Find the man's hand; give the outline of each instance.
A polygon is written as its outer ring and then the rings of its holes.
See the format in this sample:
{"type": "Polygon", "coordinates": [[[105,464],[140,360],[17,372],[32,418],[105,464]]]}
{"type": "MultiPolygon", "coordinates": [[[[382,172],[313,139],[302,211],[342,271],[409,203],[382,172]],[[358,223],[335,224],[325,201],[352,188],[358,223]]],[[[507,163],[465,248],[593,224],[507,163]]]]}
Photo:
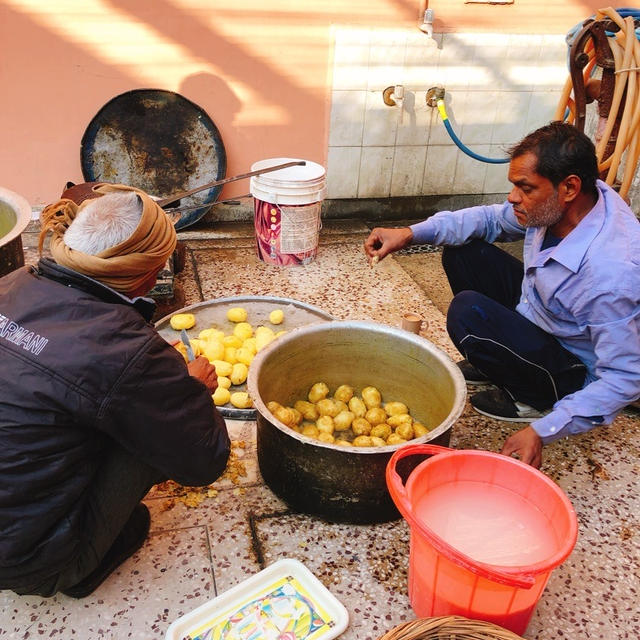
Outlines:
{"type": "Polygon", "coordinates": [[[536,468],[540,467],[542,460],[542,441],[540,437],[532,427],[528,426],[516,432],[507,438],[501,451],[502,454],[509,456],[517,453],[520,460],[536,468]]]}
{"type": "Polygon", "coordinates": [[[214,393],[218,386],[217,376],[215,368],[205,357],[200,356],[188,363],[188,370],[190,375],[198,379],[205,384],[212,394],[214,393]]]}
{"type": "Polygon", "coordinates": [[[413,233],[409,227],[403,228],[374,228],[364,243],[364,250],[370,261],[374,259],[381,260],[389,254],[395,251],[402,249],[410,244],[413,238],[413,233]]]}

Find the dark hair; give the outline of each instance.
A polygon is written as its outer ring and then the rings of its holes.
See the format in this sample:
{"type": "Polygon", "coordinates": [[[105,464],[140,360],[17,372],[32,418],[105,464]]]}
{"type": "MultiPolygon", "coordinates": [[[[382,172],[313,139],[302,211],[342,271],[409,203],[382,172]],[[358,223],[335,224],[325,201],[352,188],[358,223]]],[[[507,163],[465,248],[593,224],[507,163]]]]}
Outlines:
{"type": "Polygon", "coordinates": [[[534,154],[537,158],[536,172],[541,176],[548,179],[556,187],[565,178],[570,175],[577,175],[582,181],[581,191],[597,197],[596,180],[598,176],[598,165],[594,145],[588,137],[572,125],[558,121],[554,121],[532,132],[509,150],[509,156],[513,159],[528,153],[534,154]]]}

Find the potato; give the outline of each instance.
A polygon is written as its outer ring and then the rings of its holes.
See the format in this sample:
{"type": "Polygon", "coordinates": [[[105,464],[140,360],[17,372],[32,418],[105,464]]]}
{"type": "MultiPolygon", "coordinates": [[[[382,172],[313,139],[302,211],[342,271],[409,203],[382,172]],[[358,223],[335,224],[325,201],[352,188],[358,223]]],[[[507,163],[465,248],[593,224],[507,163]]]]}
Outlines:
{"type": "Polygon", "coordinates": [[[262,325],[261,325],[257,327],[255,331],[255,335],[256,339],[260,337],[261,336],[273,336],[275,335],[272,329],[269,327],[262,325]]]}
{"type": "Polygon", "coordinates": [[[338,408],[339,412],[346,411],[348,410],[348,405],[344,402],[340,400],[333,398],[333,401],[336,407],[338,408]]]}
{"type": "Polygon", "coordinates": [[[276,309],[271,311],[269,315],[269,320],[272,324],[277,325],[281,324],[284,319],[284,312],[280,309],[276,309]]]}
{"type": "Polygon", "coordinates": [[[260,351],[269,344],[275,339],[275,335],[271,329],[266,327],[258,327],[255,337],[256,339],[256,349],[258,352],[260,351]]]}
{"type": "Polygon", "coordinates": [[[368,409],[379,407],[381,406],[382,400],[379,390],[372,386],[368,386],[363,389],[361,394],[363,399],[364,403],[368,409]]]}
{"type": "Polygon", "coordinates": [[[316,438],[319,434],[318,428],[314,425],[309,425],[305,427],[304,427],[301,432],[302,434],[311,437],[316,438]]]}
{"type": "Polygon", "coordinates": [[[257,352],[256,340],[254,336],[253,338],[249,338],[243,341],[242,348],[244,348],[251,352],[254,356],[257,352]]]}
{"type": "Polygon", "coordinates": [[[324,398],[315,403],[316,408],[320,416],[324,415],[328,415],[332,417],[332,418],[336,416],[340,413],[341,408],[333,398],[324,398]]]}
{"type": "Polygon", "coordinates": [[[235,323],[244,322],[247,320],[248,314],[244,308],[240,307],[230,308],[227,312],[227,319],[235,323]]]}
{"type": "Polygon", "coordinates": [[[317,437],[317,440],[322,442],[329,443],[333,444],[335,440],[333,435],[329,433],[324,432],[320,432],[317,437]]]}
{"type": "MultiPolygon", "coordinates": [[[[194,339],[188,341],[192,349],[194,357],[198,357],[201,353],[201,349],[199,347],[202,343],[201,341],[197,341],[194,339]]],[[[186,349],[186,345],[180,341],[175,346],[176,350],[178,350],[182,355],[188,362],[188,358],[186,349]]]]}
{"type": "Polygon", "coordinates": [[[403,413],[405,414],[398,414],[391,416],[387,419],[387,423],[391,425],[392,427],[397,428],[400,424],[405,423],[412,424],[413,420],[409,414],[403,413]]]}
{"type": "Polygon", "coordinates": [[[229,346],[225,348],[223,360],[233,365],[237,364],[237,348],[229,346]]]}
{"type": "Polygon", "coordinates": [[[210,328],[204,330],[199,333],[198,338],[205,341],[221,341],[225,335],[223,331],[214,328],[210,328]]]}
{"type": "Polygon", "coordinates": [[[301,413],[297,409],[290,407],[286,407],[289,409],[293,412],[294,416],[294,422],[296,425],[300,425],[303,421],[303,417],[301,413]]]}
{"type": "Polygon", "coordinates": [[[323,382],[313,384],[308,394],[308,400],[312,403],[316,403],[320,400],[326,398],[329,392],[328,386],[323,382]]]}
{"type": "Polygon", "coordinates": [[[232,374],[233,365],[223,360],[215,360],[210,363],[215,367],[217,376],[224,376],[228,377],[232,374]]]}
{"type": "Polygon", "coordinates": [[[315,405],[309,402],[302,400],[298,400],[300,401],[295,402],[294,406],[303,416],[307,420],[313,421],[318,420],[319,414],[315,405]]]}
{"type": "Polygon", "coordinates": [[[170,326],[175,330],[179,331],[183,329],[188,329],[192,328],[195,324],[196,320],[194,315],[190,313],[180,313],[175,315],[170,318],[170,326]]]}
{"type": "Polygon", "coordinates": [[[234,407],[244,409],[252,407],[253,403],[247,392],[235,392],[231,394],[230,401],[234,407]]]}
{"type": "Polygon", "coordinates": [[[387,420],[387,415],[385,411],[380,407],[369,408],[364,417],[372,426],[383,423],[387,420]]]}
{"type": "Polygon", "coordinates": [[[323,432],[332,434],[335,430],[334,421],[332,417],[327,415],[321,415],[316,422],[316,426],[319,432],[323,432]]]}
{"type": "Polygon", "coordinates": [[[406,440],[404,439],[396,433],[392,433],[387,439],[387,444],[390,445],[394,445],[401,444],[406,442],[406,440]]]}
{"type": "Polygon", "coordinates": [[[343,410],[334,417],[334,422],[336,430],[342,431],[348,429],[351,425],[355,417],[354,413],[347,410],[343,410]]]}
{"type": "Polygon", "coordinates": [[[281,330],[275,333],[275,338],[279,337],[287,333],[287,330],[281,330]]]}
{"type": "Polygon", "coordinates": [[[281,404],[275,401],[268,401],[266,405],[268,410],[273,414],[275,415],[276,410],[283,407],[282,406],[281,404]]]}
{"type": "Polygon", "coordinates": [[[395,401],[385,403],[384,409],[389,416],[400,414],[408,414],[409,412],[407,406],[403,403],[395,401]]]}
{"type": "Polygon", "coordinates": [[[225,347],[229,347],[240,348],[243,344],[243,340],[236,336],[232,334],[233,335],[227,335],[222,338],[222,342],[225,347]]]}
{"type": "Polygon", "coordinates": [[[370,423],[364,418],[355,418],[352,422],[351,426],[352,432],[357,436],[364,435],[368,436],[371,431],[372,427],[370,423]]]}
{"type": "Polygon", "coordinates": [[[231,379],[225,376],[218,376],[217,378],[218,386],[227,389],[229,389],[231,385],[231,379]]]}
{"type": "Polygon", "coordinates": [[[217,330],[213,328],[203,329],[198,335],[199,340],[204,340],[206,341],[211,340],[217,337],[215,334],[217,333],[217,330]]]}
{"type": "Polygon", "coordinates": [[[244,347],[241,347],[235,350],[235,355],[237,362],[241,363],[247,366],[249,366],[253,360],[254,354],[248,349],[244,347]]]}
{"type": "Polygon", "coordinates": [[[208,359],[211,362],[215,360],[220,360],[224,359],[225,349],[224,345],[220,341],[216,340],[208,340],[204,343],[202,355],[208,359]]]}
{"type": "Polygon", "coordinates": [[[185,361],[186,362],[188,363],[188,358],[186,350],[186,346],[181,342],[176,343],[173,347],[181,354],[185,361]]]}
{"type": "Polygon", "coordinates": [[[387,445],[386,441],[382,438],[374,436],[371,436],[372,446],[385,446],[387,445]]]}
{"type": "Polygon", "coordinates": [[[352,442],[353,446],[362,447],[368,447],[373,446],[372,439],[368,436],[364,435],[360,435],[355,438],[352,442]]]}
{"type": "Polygon", "coordinates": [[[356,417],[363,417],[368,409],[360,397],[354,396],[348,402],[348,406],[350,411],[354,413],[356,417]]]}
{"type": "Polygon", "coordinates": [[[189,341],[193,351],[195,358],[202,354],[202,350],[205,342],[196,338],[189,339],[189,341]]]}
{"type": "Polygon", "coordinates": [[[354,391],[353,388],[347,385],[340,385],[334,393],[334,398],[343,402],[348,403],[354,395],[354,391]]]}
{"type": "Polygon", "coordinates": [[[262,339],[258,339],[256,342],[256,347],[258,352],[260,351],[270,344],[275,338],[270,338],[266,337],[262,339]]]}
{"type": "Polygon", "coordinates": [[[413,424],[414,434],[414,438],[418,438],[424,435],[429,432],[429,429],[423,424],[418,422],[414,422],[413,424]]]}
{"type": "Polygon", "coordinates": [[[212,396],[215,405],[220,406],[226,404],[230,401],[230,394],[229,390],[219,385],[218,387],[212,396]]]}
{"type": "Polygon", "coordinates": [[[372,427],[370,434],[373,437],[377,437],[386,440],[392,432],[392,428],[386,423],[382,423],[376,425],[372,427]]]}
{"type": "Polygon", "coordinates": [[[344,439],[336,439],[335,442],[336,445],[347,447],[351,447],[352,445],[353,444],[349,441],[344,439]]]}
{"type": "Polygon", "coordinates": [[[253,336],[253,328],[250,323],[245,322],[241,322],[236,324],[233,330],[233,334],[241,340],[243,341],[253,336]]]}
{"type": "Polygon", "coordinates": [[[410,440],[414,438],[414,430],[412,424],[405,422],[400,425],[396,428],[395,433],[402,438],[406,440],[410,440]]]}
{"type": "Polygon", "coordinates": [[[272,412],[275,417],[281,422],[288,426],[296,424],[296,417],[292,410],[287,407],[280,406],[275,408],[272,412]]]}
{"type": "Polygon", "coordinates": [[[248,368],[246,364],[241,363],[237,363],[233,365],[231,374],[229,376],[233,385],[238,385],[243,383],[246,381],[248,374],[248,368]]]}

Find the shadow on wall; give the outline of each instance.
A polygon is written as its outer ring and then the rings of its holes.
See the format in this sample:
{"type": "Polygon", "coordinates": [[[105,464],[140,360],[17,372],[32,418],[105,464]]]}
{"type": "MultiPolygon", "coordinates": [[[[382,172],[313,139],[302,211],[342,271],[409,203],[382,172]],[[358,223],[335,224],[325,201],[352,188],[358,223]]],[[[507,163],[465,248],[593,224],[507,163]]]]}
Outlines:
{"type": "Polygon", "coordinates": [[[31,18],[0,3],[0,31],[4,52],[11,52],[11,63],[3,63],[2,74],[4,85],[13,89],[2,94],[1,115],[3,143],[0,147],[0,165],[3,175],[3,185],[25,196],[33,204],[49,203],[59,197],[67,181],[82,182],[79,147],[83,133],[90,120],[102,105],[115,95],[139,84],[138,79],[119,68],[105,63],[87,50],[37,23],[31,18]],[[91,86],[91,91],[82,90],[79,85],[84,81],[91,86]],[[57,64],[61,60],[74,60],[74,65],[57,64]]]}
{"type": "MultiPolygon", "coordinates": [[[[204,103],[210,106],[205,111],[220,130],[220,123],[226,123],[228,132],[234,126],[236,117],[242,106],[237,96],[224,80],[210,73],[200,72],[186,77],[180,85],[178,92],[201,107],[204,103]]],[[[250,142],[242,128],[238,128],[233,145],[246,144],[250,142]]],[[[224,133],[222,137],[228,157],[233,150],[228,149],[224,133]]]]}
{"type": "MultiPolygon", "coordinates": [[[[290,11],[282,1],[283,10],[245,11],[239,8],[207,9],[190,0],[179,5],[165,0],[108,0],[102,3],[77,4],[59,12],[56,2],[37,4],[11,0],[0,4],[0,33],[5,51],[11,51],[11,63],[3,66],[3,81],[16,89],[5,96],[0,108],[4,127],[0,164],[5,185],[23,194],[35,205],[49,202],[58,197],[66,181],[82,182],[78,148],[87,125],[103,105],[117,95],[142,87],[179,91],[202,107],[218,125],[230,157],[229,173],[240,173],[254,160],[277,155],[301,156],[323,163],[327,139],[326,96],[330,40],[329,35],[330,12],[322,9],[310,14],[306,9],[290,11]],[[181,70],[192,71],[199,68],[213,69],[213,73],[196,73],[182,80],[181,70]],[[156,51],[160,54],[145,68],[144,59],[156,51]],[[136,49],[148,42],[150,46],[137,57],[136,49]],[[149,39],[137,41],[131,34],[139,33],[149,39]],[[113,42],[118,35],[123,39],[121,49],[113,42]],[[218,69],[228,84],[215,76],[218,69]],[[169,51],[165,73],[162,62],[169,51]]],[[[235,193],[247,191],[242,184],[235,193]]]]}
{"type": "MultiPolygon", "coordinates": [[[[206,78],[193,79],[199,94],[185,93],[185,97],[192,99],[203,107],[220,128],[230,160],[228,173],[238,173],[248,170],[235,164],[234,157],[248,156],[245,150],[250,149],[250,161],[259,160],[267,155],[302,156],[323,163],[326,144],[325,91],[324,86],[312,90],[294,81],[295,74],[285,74],[270,63],[268,57],[259,57],[248,52],[249,48],[240,46],[202,21],[165,0],[143,0],[133,3],[126,0],[107,0],[114,8],[138,21],[143,22],[189,51],[195,56],[223,69],[224,74],[243,84],[250,84],[250,93],[267,105],[277,108],[278,118],[267,123],[260,117],[254,118],[254,122],[247,118],[235,126],[217,111],[217,96],[206,91],[206,78]]],[[[264,10],[261,49],[283,46],[285,54],[287,37],[291,40],[293,47],[309,23],[304,11],[282,12],[264,10]]],[[[292,59],[290,64],[298,71],[305,68],[317,74],[321,71],[323,82],[327,73],[329,41],[320,39],[310,31],[304,51],[304,58],[292,59]]],[[[251,24],[255,24],[260,16],[251,11],[251,24]]],[[[237,100],[235,115],[243,108],[242,103],[237,100]]],[[[232,191],[239,194],[243,186],[232,191]]]]}

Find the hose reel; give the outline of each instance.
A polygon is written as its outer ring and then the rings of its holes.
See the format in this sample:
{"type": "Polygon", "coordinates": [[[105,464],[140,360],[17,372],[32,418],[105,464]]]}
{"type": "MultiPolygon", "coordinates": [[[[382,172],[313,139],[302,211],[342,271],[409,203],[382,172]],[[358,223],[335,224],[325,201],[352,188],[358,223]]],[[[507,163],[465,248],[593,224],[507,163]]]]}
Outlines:
{"type": "Polygon", "coordinates": [[[627,197],[640,157],[640,46],[636,31],[640,25],[640,11],[621,9],[617,11],[609,7],[601,10],[569,33],[569,68],[570,72],[557,107],[554,119],[568,121],[584,132],[588,103],[597,102],[598,122],[595,133],[596,154],[601,178],[610,185],[617,189],[623,198],[627,197]]]}

